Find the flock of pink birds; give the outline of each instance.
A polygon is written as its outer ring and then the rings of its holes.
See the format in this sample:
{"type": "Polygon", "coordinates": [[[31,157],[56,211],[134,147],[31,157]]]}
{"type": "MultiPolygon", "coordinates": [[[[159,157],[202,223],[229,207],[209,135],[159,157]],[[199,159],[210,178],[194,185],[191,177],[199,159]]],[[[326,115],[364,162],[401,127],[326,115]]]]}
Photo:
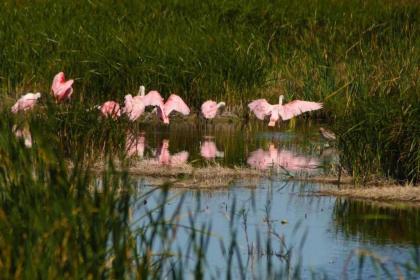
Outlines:
{"type": "MultiPolygon", "coordinates": [[[[180,96],[173,94],[165,101],[158,91],[149,91],[146,95],[144,86],[141,86],[138,95],[134,96],[130,94],[125,96],[124,101],[124,108],[118,102],[110,100],[97,107],[104,117],[109,117],[115,120],[125,114],[130,121],[136,121],[145,111],[146,107],[152,106],[156,108],[155,111],[164,124],[169,124],[169,116],[174,112],[178,112],[184,115],[190,115],[190,109],[180,96]]],[[[322,109],[322,103],[296,100],[283,105],[283,94],[279,98],[279,103],[271,105],[264,99],[257,99],[248,104],[249,109],[255,114],[258,119],[263,120],[269,116],[269,126],[274,126],[280,119],[287,120],[306,112],[322,109]]],[[[71,99],[74,80],[66,80],[63,72],[59,72],[54,78],[51,87],[51,91],[56,101],[61,102],[71,99]]],[[[11,111],[16,113],[33,109],[42,93],[36,93],[28,93],[24,95],[12,106],[11,111]]],[[[217,102],[209,100],[203,103],[201,107],[201,112],[204,118],[209,119],[213,119],[217,114],[219,109],[227,104],[223,102],[217,102]]]]}
{"type": "MultiPolygon", "coordinates": [[[[190,109],[180,96],[173,94],[165,101],[158,91],[150,91],[145,95],[145,87],[141,85],[138,95],[134,96],[130,94],[125,96],[123,108],[118,102],[110,100],[99,106],[95,106],[105,118],[119,119],[124,114],[131,121],[136,121],[145,111],[148,106],[154,107],[157,114],[164,124],[169,124],[169,117],[172,112],[178,112],[184,115],[190,115],[190,109]]],[[[283,105],[283,98],[281,94],[278,104],[270,104],[264,99],[258,99],[251,102],[248,106],[258,119],[263,120],[269,116],[269,126],[274,126],[280,119],[287,120],[306,112],[321,109],[322,103],[297,100],[283,105]]],[[[254,151],[247,160],[248,164],[258,169],[264,170],[270,167],[280,166],[290,171],[294,171],[311,168],[319,164],[316,160],[297,156],[287,151],[280,151],[271,144],[268,151],[260,150],[254,151]]],[[[155,158],[150,161],[156,164],[174,166],[186,163],[189,156],[188,152],[184,151],[171,155],[169,151],[169,140],[164,140],[159,149],[154,152],[155,158]]],[[[72,99],[74,79],[66,80],[64,73],[60,72],[54,77],[51,88],[51,92],[57,102],[63,102],[72,99]]],[[[36,93],[28,93],[23,96],[12,106],[11,111],[16,113],[33,109],[42,93],[36,93]]],[[[128,137],[126,144],[127,155],[143,157],[145,149],[145,138],[143,134],[138,138],[128,137]]],[[[215,142],[208,138],[201,144],[200,155],[207,160],[213,160],[217,157],[223,157],[225,153],[218,151],[215,142]]],[[[204,118],[209,119],[215,118],[220,108],[226,106],[224,102],[217,103],[209,99],[201,105],[201,112],[204,118]]],[[[23,138],[27,147],[32,146],[32,140],[29,131],[21,130],[14,126],[12,130],[18,138],[23,138]]]]}

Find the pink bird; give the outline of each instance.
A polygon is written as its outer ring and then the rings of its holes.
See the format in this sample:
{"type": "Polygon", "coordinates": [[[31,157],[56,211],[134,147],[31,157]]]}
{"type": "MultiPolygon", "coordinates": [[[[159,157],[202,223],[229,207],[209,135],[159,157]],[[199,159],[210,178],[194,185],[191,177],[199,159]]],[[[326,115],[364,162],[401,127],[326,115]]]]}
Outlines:
{"type": "Polygon", "coordinates": [[[106,101],[101,107],[100,105],[100,109],[104,117],[111,117],[112,119],[116,119],[121,116],[121,113],[120,106],[117,102],[113,101],[106,101]]]}
{"type": "Polygon", "coordinates": [[[21,111],[25,111],[29,110],[33,108],[37,102],[37,101],[41,96],[42,95],[38,92],[39,93],[28,93],[24,95],[20,98],[17,101],[12,107],[11,110],[11,112],[16,114],[17,112],[21,111]]]}
{"type": "Polygon", "coordinates": [[[219,152],[214,141],[210,140],[206,140],[201,144],[200,153],[202,157],[208,160],[212,160],[216,158],[217,157],[224,157],[224,152],[219,152]]]}
{"type": "Polygon", "coordinates": [[[283,105],[283,95],[280,95],[279,100],[279,104],[272,105],[268,103],[265,99],[259,99],[255,100],[248,105],[251,111],[253,111],[257,118],[261,120],[264,120],[266,116],[271,115],[270,118],[269,126],[275,126],[275,123],[279,120],[279,116],[284,121],[292,118],[301,114],[305,112],[317,110],[321,109],[323,104],[322,103],[296,100],[283,105]]]}
{"type": "Polygon", "coordinates": [[[63,72],[60,72],[54,77],[51,89],[56,100],[60,102],[65,100],[70,99],[71,95],[72,95],[73,91],[72,85],[74,81],[72,80],[65,81],[65,76],[63,72]]]}
{"type": "Polygon", "coordinates": [[[181,114],[185,115],[189,115],[190,111],[189,107],[186,104],[182,99],[182,98],[177,95],[173,94],[171,94],[167,101],[162,105],[158,106],[157,109],[158,116],[162,119],[165,124],[169,124],[169,115],[174,111],[180,112],[181,114]]]}
{"type": "Polygon", "coordinates": [[[145,96],[145,86],[140,86],[139,92],[137,96],[127,95],[125,97],[125,105],[123,109],[123,113],[127,114],[130,121],[134,121],[138,119],[144,112],[147,106],[156,106],[161,107],[164,105],[163,101],[164,101],[159,92],[155,91],[151,91],[145,96]]]}
{"type": "Polygon", "coordinates": [[[203,115],[206,119],[212,119],[216,116],[218,109],[225,106],[225,102],[221,102],[217,103],[215,101],[209,100],[203,103],[201,107],[201,111],[203,115]]]}
{"type": "Polygon", "coordinates": [[[164,102],[164,98],[162,97],[158,91],[149,91],[147,95],[144,95],[144,86],[142,91],[142,87],[140,90],[142,94],[140,95],[143,103],[146,107],[149,106],[163,106],[164,102]]]}
{"type": "Polygon", "coordinates": [[[126,95],[125,98],[125,105],[123,109],[123,113],[127,114],[128,117],[130,121],[135,121],[143,114],[145,110],[145,106],[143,102],[139,96],[132,97],[132,95],[126,95]]]}

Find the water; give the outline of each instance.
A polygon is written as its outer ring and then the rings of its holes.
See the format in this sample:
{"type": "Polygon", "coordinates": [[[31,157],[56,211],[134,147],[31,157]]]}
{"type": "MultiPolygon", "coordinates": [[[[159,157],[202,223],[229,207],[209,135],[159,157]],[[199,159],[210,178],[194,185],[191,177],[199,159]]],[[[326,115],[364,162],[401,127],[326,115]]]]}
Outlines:
{"type": "MultiPolygon", "coordinates": [[[[390,277],[395,278],[404,273],[403,264],[413,260],[412,254],[419,236],[418,230],[420,209],[405,205],[399,206],[322,196],[315,196],[311,193],[319,188],[318,184],[286,180],[282,175],[299,173],[324,174],[338,160],[334,150],[328,147],[318,134],[318,126],[299,125],[293,130],[286,127],[270,130],[261,125],[245,126],[225,124],[202,126],[180,125],[164,129],[146,128],[136,135],[129,135],[127,139],[138,139],[131,156],[151,161],[165,169],[173,165],[188,163],[197,167],[217,163],[223,166],[243,166],[265,170],[272,169],[279,175],[259,179],[255,188],[249,188],[246,180],[235,180],[226,189],[210,191],[170,189],[171,202],[166,202],[165,220],[169,220],[177,212],[176,224],[199,229],[203,225],[211,225],[208,236],[209,242],[205,249],[207,262],[207,278],[224,276],[229,269],[234,270],[234,275],[255,278],[266,277],[270,262],[275,270],[290,271],[295,268],[303,278],[317,277],[361,279],[390,277]],[[235,259],[230,266],[228,256],[224,254],[220,244],[228,248],[233,235],[236,239],[241,260],[235,259]],[[176,209],[182,198],[183,203],[179,214],[176,209]],[[272,245],[271,249],[267,249],[267,241],[272,245]],[[359,262],[363,254],[365,262],[359,262]],[[190,223],[193,216],[194,224],[190,223]]],[[[160,204],[161,191],[157,190],[145,198],[137,199],[133,197],[132,228],[144,227],[141,217],[149,210],[160,204]]],[[[183,251],[191,246],[191,229],[178,230],[170,249],[183,251]]],[[[132,180],[136,183],[140,195],[153,188],[151,181],[140,176],[133,176],[132,180]]],[[[190,260],[195,258],[191,252],[190,260]]]]}
{"type": "Polygon", "coordinates": [[[329,168],[332,162],[336,161],[335,149],[325,147],[326,143],[320,138],[317,125],[299,125],[295,128],[291,129],[284,127],[280,130],[277,128],[269,130],[265,124],[253,123],[247,125],[226,123],[218,124],[194,124],[188,123],[172,125],[168,127],[159,128],[148,126],[134,132],[128,132],[126,138],[126,148],[130,157],[143,160],[154,161],[157,165],[171,166],[188,163],[198,167],[216,163],[220,165],[229,167],[238,166],[265,170],[274,169],[296,173],[303,171],[307,173],[318,172],[322,169],[329,168]]]}

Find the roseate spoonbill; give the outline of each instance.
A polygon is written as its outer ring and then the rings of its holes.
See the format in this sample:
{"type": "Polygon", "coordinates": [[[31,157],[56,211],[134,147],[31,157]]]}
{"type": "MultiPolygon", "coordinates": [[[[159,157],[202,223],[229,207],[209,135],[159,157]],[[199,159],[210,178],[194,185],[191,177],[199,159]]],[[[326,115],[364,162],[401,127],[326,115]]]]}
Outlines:
{"type": "Polygon", "coordinates": [[[333,132],[322,127],[320,127],[319,130],[322,137],[328,141],[334,141],[336,140],[336,136],[333,132]]]}
{"type": "Polygon", "coordinates": [[[63,72],[59,72],[61,73],[56,74],[53,80],[52,86],[51,89],[56,100],[60,102],[65,100],[70,99],[71,95],[72,95],[73,91],[72,85],[74,81],[73,79],[67,81],[65,80],[65,76],[63,72]]]}
{"type": "Polygon", "coordinates": [[[205,119],[212,119],[216,116],[218,109],[225,106],[226,105],[225,102],[221,102],[217,103],[215,101],[209,100],[203,103],[201,107],[201,111],[205,119]]]}
{"type": "Polygon", "coordinates": [[[279,100],[279,104],[272,105],[268,103],[265,99],[258,99],[251,102],[248,106],[254,113],[258,119],[263,120],[266,116],[271,115],[270,118],[269,126],[275,126],[275,123],[279,120],[279,116],[284,121],[292,118],[301,114],[305,112],[317,110],[322,108],[322,103],[305,101],[299,100],[295,100],[283,105],[283,95],[280,95],[279,100]]]}
{"type": "Polygon", "coordinates": [[[12,107],[11,110],[12,113],[16,113],[20,111],[25,111],[29,110],[33,108],[37,102],[37,100],[41,97],[41,93],[37,92],[38,93],[28,93],[24,95],[20,98],[17,101],[12,107]]]}
{"type": "Polygon", "coordinates": [[[144,112],[145,110],[145,106],[143,102],[139,96],[132,97],[132,95],[126,95],[125,98],[125,105],[122,111],[127,115],[130,121],[134,121],[138,119],[144,112]]]}
{"type": "Polygon", "coordinates": [[[101,107],[100,105],[100,110],[105,117],[110,117],[113,119],[117,119],[121,114],[120,106],[117,102],[113,101],[106,101],[101,107]]]}
{"type": "Polygon", "coordinates": [[[218,150],[214,141],[210,140],[205,140],[201,145],[200,149],[200,153],[202,157],[208,160],[211,160],[216,158],[217,157],[224,157],[224,152],[218,151],[218,150]]]}
{"type": "Polygon", "coordinates": [[[126,113],[130,120],[133,121],[137,120],[144,112],[147,106],[157,106],[162,107],[164,104],[164,100],[161,96],[159,92],[155,91],[151,91],[145,96],[145,87],[141,85],[137,96],[127,95],[125,97],[125,106],[122,112],[126,113]]]}
{"type": "Polygon", "coordinates": [[[142,101],[145,106],[163,106],[164,102],[164,100],[158,91],[149,91],[148,94],[144,95],[144,91],[143,90],[143,95],[140,95],[142,101]]]}
{"type": "Polygon", "coordinates": [[[171,112],[175,111],[179,112],[184,115],[189,115],[190,111],[189,107],[186,104],[182,99],[182,98],[175,94],[171,94],[167,101],[162,105],[158,106],[157,109],[158,116],[162,119],[165,124],[169,124],[169,116],[171,112]]]}

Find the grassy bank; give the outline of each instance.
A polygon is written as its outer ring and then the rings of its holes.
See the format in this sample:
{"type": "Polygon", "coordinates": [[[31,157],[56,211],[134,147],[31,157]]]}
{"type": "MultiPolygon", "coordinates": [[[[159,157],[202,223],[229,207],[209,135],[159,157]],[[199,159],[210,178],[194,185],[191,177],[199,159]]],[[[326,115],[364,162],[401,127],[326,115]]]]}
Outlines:
{"type": "Polygon", "coordinates": [[[417,206],[420,206],[420,191],[418,187],[410,186],[391,185],[381,186],[377,186],[369,185],[369,188],[354,188],[348,186],[343,188],[338,189],[334,188],[322,189],[317,193],[321,195],[331,195],[341,197],[346,197],[360,199],[370,201],[393,202],[401,202],[412,203],[417,206]]]}
{"type": "Polygon", "coordinates": [[[420,5],[415,1],[349,1],[341,2],[326,0],[296,2],[287,0],[269,1],[126,1],[119,3],[110,0],[69,2],[60,1],[3,1],[0,5],[0,93],[6,110],[21,93],[29,91],[48,93],[53,75],[62,69],[68,76],[76,79],[74,98],[71,105],[57,113],[53,131],[61,130],[60,137],[82,133],[107,135],[79,124],[93,124],[77,116],[83,109],[111,98],[122,101],[124,94],[136,92],[139,85],[144,84],[147,89],[157,89],[166,96],[175,91],[196,109],[207,98],[227,101],[231,108],[240,108],[247,115],[246,103],[257,97],[264,97],[275,103],[280,93],[285,94],[287,100],[298,98],[325,102],[325,110],[315,115],[330,122],[338,135],[343,165],[362,183],[373,174],[416,182],[420,175],[420,106],[419,97],[420,33],[419,29],[420,5]]]}

